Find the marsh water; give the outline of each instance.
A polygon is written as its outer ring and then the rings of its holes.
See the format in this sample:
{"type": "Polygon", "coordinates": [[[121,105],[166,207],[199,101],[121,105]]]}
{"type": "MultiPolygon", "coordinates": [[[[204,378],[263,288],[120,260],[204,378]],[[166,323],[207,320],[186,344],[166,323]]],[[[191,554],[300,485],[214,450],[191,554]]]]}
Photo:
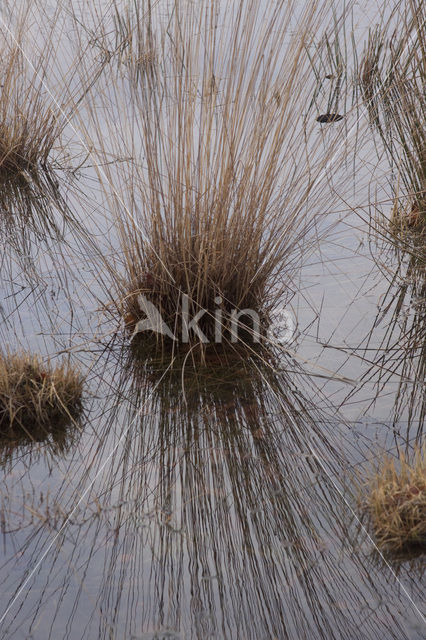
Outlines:
{"type": "MultiPolygon", "coordinates": [[[[424,637],[424,557],[392,558],[379,552],[358,503],[364,476],[387,454],[412,450],[422,433],[425,416],[425,266],[406,246],[390,241],[379,219],[392,211],[392,172],[385,159],[376,160],[378,142],[363,113],[353,109],[343,122],[330,125],[352,149],[331,178],[326,171],[320,193],[331,188],[340,195],[317,222],[317,240],[303,255],[288,307],[297,327],[292,342],[270,353],[270,359],[224,355],[197,367],[154,357],[135,362],[121,319],[109,308],[109,279],[100,272],[99,254],[120,265],[120,249],[107,199],[102,196],[97,171],[76,118],[64,129],[68,158],[35,197],[28,185],[11,192],[9,183],[3,187],[1,238],[1,345],[38,351],[46,356],[72,359],[86,376],[83,419],[63,433],[51,433],[41,442],[1,443],[0,527],[1,637],[7,639],[240,639],[419,639],[424,637]],[[32,217],[18,216],[26,202],[32,217]]],[[[56,58],[47,87],[56,100],[62,76],[69,78],[68,92],[81,81],[70,71],[75,23],[67,13],[57,24],[56,58]]],[[[329,103],[331,90],[325,81],[309,110],[315,154],[326,148],[331,132],[315,122],[315,114],[329,103]]],[[[58,7],[47,5],[34,11],[34,48],[40,50],[47,19],[58,7]]],[[[370,4],[355,9],[357,34],[364,33],[378,11],[370,4]]],[[[107,118],[119,118],[120,105],[112,104],[112,114],[98,113],[106,137],[111,126],[107,118]]],[[[342,95],[339,110],[347,112],[352,95],[342,95]]],[[[109,91],[106,79],[99,92],[109,91]]]]}

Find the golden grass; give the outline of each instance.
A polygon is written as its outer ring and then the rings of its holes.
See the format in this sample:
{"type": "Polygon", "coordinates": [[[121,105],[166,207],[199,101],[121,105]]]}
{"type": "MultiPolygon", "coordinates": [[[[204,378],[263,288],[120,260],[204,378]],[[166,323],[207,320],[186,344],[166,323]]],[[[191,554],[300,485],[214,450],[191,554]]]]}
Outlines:
{"type": "Polygon", "coordinates": [[[57,117],[50,105],[52,101],[47,93],[43,83],[47,74],[47,60],[37,53],[30,53],[31,59],[27,60],[26,55],[30,50],[27,37],[31,27],[30,2],[14,12],[7,8],[13,17],[4,27],[0,36],[0,161],[0,176],[5,177],[27,172],[33,174],[41,169],[46,169],[48,165],[49,155],[58,137],[60,129],[57,117]]]}
{"type": "Polygon", "coordinates": [[[57,119],[50,107],[45,105],[42,88],[36,83],[27,82],[24,71],[21,52],[17,46],[1,51],[0,82],[2,89],[0,93],[0,174],[15,174],[26,170],[31,171],[47,167],[48,157],[58,135],[57,119]]]}
{"type": "Polygon", "coordinates": [[[426,466],[425,453],[426,449],[417,448],[411,463],[402,453],[397,461],[393,458],[385,457],[369,482],[368,495],[363,501],[372,525],[377,543],[384,550],[396,553],[406,552],[413,548],[426,550],[426,466]]]}
{"type": "MultiPolygon", "coordinates": [[[[121,253],[114,264],[109,256],[101,269],[113,277],[108,293],[130,327],[146,317],[137,301],[141,293],[156,307],[171,330],[180,337],[184,296],[188,297],[189,319],[206,310],[198,325],[210,342],[214,338],[215,314],[220,306],[224,340],[230,340],[230,312],[249,308],[263,319],[263,329],[274,306],[291,297],[293,278],[303,258],[319,239],[313,232],[317,215],[325,221],[331,200],[322,200],[326,187],[325,169],[339,142],[338,126],[330,136],[325,154],[314,118],[303,120],[315,81],[307,51],[321,22],[327,17],[327,6],[306,6],[294,31],[295,3],[220,2],[177,3],[167,26],[166,42],[152,73],[147,75],[143,89],[136,91],[111,72],[105,90],[93,100],[90,126],[81,119],[89,143],[96,131],[100,169],[98,175],[119,234],[121,253]],[[132,158],[113,165],[110,158],[132,158]],[[219,13],[226,10],[226,29],[219,13]]],[[[189,337],[190,347],[201,342],[193,330],[189,337]]]]}
{"type": "Polygon", "coordinates": [[[40,440],[51,430],[76,420],[81,413],[82,403],[83,379],[79,372],[68,363],[63,362],[55,367],[49,360],[44,362],[40,356],[22,352],[10,353],[0,353],[0,434],[2,439],[14,440],[23,437],[29,440],[40,440]]]}

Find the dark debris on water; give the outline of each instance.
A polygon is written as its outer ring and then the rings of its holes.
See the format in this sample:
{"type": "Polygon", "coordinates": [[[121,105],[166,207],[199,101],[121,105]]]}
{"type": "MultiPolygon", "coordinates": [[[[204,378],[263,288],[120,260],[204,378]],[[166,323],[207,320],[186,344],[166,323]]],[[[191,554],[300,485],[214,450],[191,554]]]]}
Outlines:
{"type": "Polygon", "coordinates": [[[336,122],[342,119],[343,119],[344,116],[334,113],[326,113],[328,114],[319,115],[316,120],[321,123],[329,123],[336,122]]]}

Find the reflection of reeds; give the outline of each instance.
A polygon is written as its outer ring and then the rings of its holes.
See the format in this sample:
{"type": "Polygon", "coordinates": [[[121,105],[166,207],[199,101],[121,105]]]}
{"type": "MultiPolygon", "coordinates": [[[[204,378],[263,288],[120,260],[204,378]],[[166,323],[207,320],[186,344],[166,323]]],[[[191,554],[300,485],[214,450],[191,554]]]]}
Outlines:
{"type": "MultiPolygon", "coordinates": [[[[345,530],[344,518],[325,488],[326,481],[306,449],[306,438],[316,443],[318,453],[331,469],[339,456],[332,442],[333,431],[322,413],[315,409],[289,376],[271,374],[271,368],[242,359],[232,362],[227,352],[221,365],[183,369],[180,363],[172,370],[159,361],[135,368],[130,385],[127,370],[123,376],[128,409],[126,422],[133,425],[101,491],[110,496],[112,486],[120,497],[120,510],[105,512],[115,535],[111,536],[99,602],[109,604],[100,637],[105,637],[122,609],[126,614],[126,636],[156,630],[169,629],[171,636],[244,638],[352,638],[359,622],[351,610],[333,605],[345,598],[347,583],[328,542],[345,530]],[[274,392],[280,395],[280,403],[274,402],[274,392]],[[113,579],[119,571],[120,581],[113,579]]],[[[374,620],[369,615],[367,627],[374,630],[374,620]]]]}
{"type": "Polygon", "coordinates": [[[118,55],[119,64],[125,65],[131,72],[134,78],[138,80],[139,76],[149,71],[156,62],[156,54],[151,25],[151,15],[150,0],[141,3],[137,0],[133,0],[132,6],[127,5],[121,10],[114,2],[114,13],[113,17],[115,29],[115,36],[116,40],[114,48],[118,55]]]}
{"type": "Polygon", "coordinates": [[[359,80],[368,109],[371,122],[377,129],[390,159],[400,176],[408,197],[408,206],[395,205],[394,218],[399,225],[421,228],[426,224],[426,105],[425,98],[426,58],[426,11],[424,3],[420,0],[412,0],[407,6],[403,15],[393,14],[388,25],[398,19],[398,25],[389,37],[387,32],[388,26],[382,26],[371,33],[360,64],[359,73],[359,80]]]}
{"type": "Polygon", "coordinates": [[[354,33],[347,34],[347,14],[340,16],[335,16],[335,21],[333,27],[323,35],[314,48],[314,55],[310,56],[313,72],[316,78],[316,87],[311,100],[311,106],[315,105],[317,113],[344,113],[357,102],[358,86],[353,80],[349,64],[348,41],[352,46],[352,53],[356,67],[356,45],[354,33]],[[351,103],[348,104],[349,93],[352,89],[351,103]]]}
{"type": "MultiPolygon", "coordinates": [[[[285,363],[284,372],[273,373],[271,367],[276,358],[263,353],[263,359],[214,355],[207,366],[191,366],[190,359],[170,367],[170,358],[128,360],[129,352],[122,343],[116,362],[115,351],[108,352],[108,380],[114,380],[111,398],[102,399],[101,416],[92,445],[68,469],[67,477],[72,478],[71,499],[68,482],[49,495],[49,508],[31,493],[22,517],[14,503],[6,505],[4,528],[9,530],[36,517],[42,527],[59,527],[71,515],[66,525],[67,534],[55,539],[55,547],[45,560],[44,570],[59,577],[49,581],[49,599],[44,590],[26,590],[19,616],[10,622],[9,636],[17,625],[26,630],[42,615],[44,628],[53,635],[59,620],[85,637],[110,638],[112,628],[118,637],[152,635],[181,638],[293,638],[351,640],[358,635],[361,610],[363,637],[404,637],[398,590],[368,563],[356,545],[351,545],[343,507],[309,449],[313,447],[334,479],[345,466],[342,426],[314,405],[305,389],[312,384],[292,362],[285,363]],[[379,589],[384,604],[378,606],[373,596],[379,589]],[[70,593],[76,574],[78,566],[79,587],[70,593]],[[69,562],[64,566],[65,549],[69,552],[69,562]],[[89,591],[92,599],[80,600],[89,591]],[[97,480],[96,469],[103,471],[97,480]]],[[[32,534],[33,523],[24,541],[12,532],[14,558],[19,557],[17,551],[39,557],[44,544],[32,534]]],[[[12,593],[20,587],[14,582],[12,593]]]]}
{"type": "Polygon", "coordinates": [[[83,382],[80,374],[67,363],[54,366],[49,362],[43,362],[39,356],[25,353],[2,353],[0,357],[0,434],[2,442],[15,443],[28,443],[46,440],[51,434],[64,429],[66,425],[75,421],[81,412],[83,382]]]}
{"type": "Polygon", "coordinates": [[[51,466],[58,458],[65,457],[76,445],[80,431],[76,427],[77,421],[63,423],[52,423],[43,427],[32,428],[30,433],[21,430],[8,433],[6,437],[0,431],[0,464],[4,473],[15,464],[17,460],[24,460],[26,468],[30,468],[42,460],[47,466],[51,466]]]}
{"type": "Polygon", "coordinates": [[[425,323],[426,303],[426,266],[425,251],[421,240],[415,235],[409,248],[405,242],[403,248],[392,246],[390,269],[387,264],[382,266],[384,272],[389,279],[389,286],[381,299],[373,325],[365,340],[366,349],[362,356],[370,365],[360,381],[360,387],[350,393],[346,400],[358,393],[361,387],[374,383],[376,391],[372,399],[372,405],[388,386],[397,381],[393,417],[394,426],[398,427],[401,421],[407,421],[407,436],[414,427],[416,437],[421,437],[426,417],[426,399],[425,390],[426,368],[426,327],[425,323]],[[387,325],[381,338],[375,357],[371,358],[371,346],[378,326],[387,325]],[[395,271],[395,251],[399,267],[395,271]]]}
{"type": "Polygon", "coordinates": [[[30,249],[23,251],[26,243],[30,244],[31,232],[40,241],[46,240],[51,235],[57,236],[61,235],[64,222],[71,220],[69,211],[59,189],[59,185],[54,175],[47,171],[35,173],[25,171],[8,178],[0,176],[0,233],[7,235],[9,244],[19,249],[18,255],[23,253],[29,255],[30,249]]]}
{"type": "Polygon", "coordinates": [[[78,16],[73,14],[80,31],[84,30],[88,36],[88,46],[99,49],[102,64],[116,63],[118,69],[136,83],[148,73],[153,70],[157,62],[157,45],[152,27],[151,6],[151,0],[131,0],[124,4],[114,0],[106,12],[104,7],[99,7],[92,2],[82,5],[78,16]],[[92,28],[86,25],[93,21],[92,28]]]}
{"type": "Polygon", "coordinates": [[[417,447],[412,462],[407,460],[404,454],[399,455],[398,465],[393,458],[386,457],[381,462],[379,467],[371,478],[368,493],[363,502],[369,514],[377,543],[388,551],[398,553],[412,549],[417,553],[419,549],[426,550],[426,463],[424,453],[417,447]]]}
{"type": "MultiPolygon", "coordinates": [[[[399,333],[393,339],[398,346],[400,357],[401,368],[400,372],[401,380],[396,401],[396,417],[408,407],[408,427],[418,418],[418,435],[422,434],[426,416],[426,396],[425,392],[426,376],[426,328],[425,324],[426,308],[426,258],[424,248],[420,247],[420,251],[410,257],[407,269],[406,278],[400,289],[394,313],[394,320],[391,325],[393,330],[399,319],[399,333]],[[412,306],[412,312],[404,316],[401,312],[408,293],[410,296],[408,303],[412,306]]],[[[393,352],[392,359],[396,359],[393,352]]],[[[388,336],[394,332],[390,331],[388,336]]]]}

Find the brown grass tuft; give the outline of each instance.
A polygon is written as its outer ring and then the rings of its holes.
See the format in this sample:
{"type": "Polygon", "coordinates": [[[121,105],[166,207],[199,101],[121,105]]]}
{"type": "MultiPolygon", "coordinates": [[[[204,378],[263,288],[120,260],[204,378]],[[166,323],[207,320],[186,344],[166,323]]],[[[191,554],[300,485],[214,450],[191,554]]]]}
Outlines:
{"type": "Polygon", "coordinates": [[[11,353],[0,353],[0,435],[2,439],[16,440],[23,437],[29,440],[40,440],[53,428],[64,426],[79,417],[82,407],[83,380],[79,372],[64,362],[54,367],[49,361],[43,362],[40,356],[23,352],[11,353]]]}
{"type": "Polygon", "coordinates": [[[25,28],[25,20],[21,21],[18,33],[14,33],[15,41],[11,41],[11,36],[5,32],[0,41],[0,52],[1,56],[0,75],[0,176],[5,177],[27,171],[31,173],[47,168],[49,155],[59,134],[59,125],[55,114],[47,103],[44,89],[39,75],[41,68],[36,73],[28,67],[22,53],[21,46],[23,42],[21,31],[25,28]]]}
{"type": "MultiPolygon", "coordinates": [[[[120,250],[102,266],[113,276],[107,292],[130,328],[146,316],[138,301],[142,294],[159,312],[180,343],[185,343],[182,327],[187,295],[189,321],[205,310],[197,324],[209,342],[215,340],[215,318],[220,314],[224,342],[232,341],[232,315],[249,308],[253,314],[237,317],[249,331],[238,336],[252,343],[253,315],[258,314],[262,330],[268,329],[268,319],[277,306],[288,303],[294,289],[294,278],[302,261],[318,240],[316,225],[321,218],[320,234],[325,233],[330,203],[325,175],[328,161],[340,147],[339,124],[328,140],[325,154],[316,119],[304,116],[315,82],[307,50],[327,14],[325,7],[308,6],[294,32],[295,6],[286,3],[234,2],[178,3],[167,27],[167,38],[154,72],[146,76],[143,91],[132,92],[117,74],[109,72],[108,85],[99,100],[91,105],[90,127],[83,121],[88,141],[96,130],[98,139],[96,146],[102,170],[99,174],[108,208],[119,232],[120,250]],[[109,114],[104,129],[99,118],[104,109],[109,114]],[[131,162],[110,163],[109,158],[132,158],[131,162]],[[226,29],[221,13],[226,8],[226,29]]],[[[200,345],[201,337],[190,328],[189,346],[200,345]]]]}
{"type": "Polygon", "coordinates": [[[397,465],[394,458],[385,457],[379,467],[369,481],[369,493],[363,504],[368,512],[378,545],[388,551],[398,553],[407,551],[413,548],[426,550],[426,471],[425,452],[417,448],[412,463],[401,453],[397,465]]]}

